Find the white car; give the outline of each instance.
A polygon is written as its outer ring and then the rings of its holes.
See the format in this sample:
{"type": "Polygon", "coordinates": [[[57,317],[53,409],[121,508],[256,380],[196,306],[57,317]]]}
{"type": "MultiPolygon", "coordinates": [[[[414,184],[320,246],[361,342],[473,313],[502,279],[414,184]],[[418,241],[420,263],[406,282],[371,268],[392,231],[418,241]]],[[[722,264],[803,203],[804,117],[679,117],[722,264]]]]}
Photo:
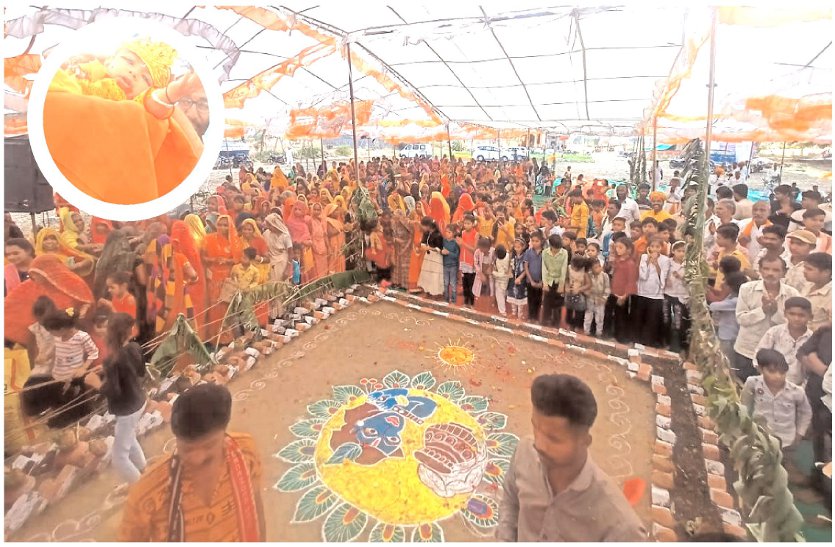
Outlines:
{"type": "Polygon", "coordinates": [[[524,159],[528,158],[528,149],[525,147],[507,147],[502,150],[501,155],[501,159],[504,161],[514,160],[514,158],[519,159],[524,159]]]}
{"type": "Polygon", "coordinates": [[[432,155],[431,145],[423,144],[409,144],[399,151],[399,158],[430,158],[432,155]]]}
{"type": "Polygon", "coordinates": [[[472,151],[472,157],[478,161],[498,161],[500,158],[500,152],[498,147],[486,145],[476,146],[472,151]]]}

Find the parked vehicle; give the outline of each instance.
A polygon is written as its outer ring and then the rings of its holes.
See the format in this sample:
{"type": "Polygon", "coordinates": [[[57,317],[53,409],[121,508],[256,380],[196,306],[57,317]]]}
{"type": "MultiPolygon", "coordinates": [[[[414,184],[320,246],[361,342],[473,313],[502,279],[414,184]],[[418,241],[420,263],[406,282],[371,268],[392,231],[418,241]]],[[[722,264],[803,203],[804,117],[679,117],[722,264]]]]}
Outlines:
{"type": "Polygon", "coordinates": [[[518,159],[525,159],[529,157],[529,153],[527,147],[507,147],[501,150],[501,159],[504,161],[508,161],[518,159]]]}
{"type": "Polygon", "coordinates": [[[774,164],[774,161],[764,158],[757,157],[757,158],[752,159],[748,170],[752,173],[761,172],[768,169],[772,168],[774,164]]]}
{"type": "Polygon", "coordinates": [[[399,151],[399,158],[430,158],[432,155],[431,145],[423,144],[409,144],[399,151]]]}
{"type": "Polygon", "coordinates": [[[481,145],[473,148],[472,157],[478,161],[498,161],[500,158],[500,152],[498,147],[486,145],[481,145]]]}

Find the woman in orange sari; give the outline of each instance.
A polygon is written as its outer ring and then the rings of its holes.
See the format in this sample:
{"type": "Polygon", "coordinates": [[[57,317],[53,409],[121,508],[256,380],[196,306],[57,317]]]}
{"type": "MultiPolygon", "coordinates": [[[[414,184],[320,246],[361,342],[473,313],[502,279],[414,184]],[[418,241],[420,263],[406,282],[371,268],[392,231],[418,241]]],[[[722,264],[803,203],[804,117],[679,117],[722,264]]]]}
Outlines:
{"type": "Polygon", "coordinates": [[[448,204],[443,196],[440,192],[436,191],[432,193],[429,206],[429,214],[438,226],[438,228],[442,233],[445,228],[450,222],[450,209],[448,204]]]}
{"type": "MultiPolygon", "coordinates": [[[[207,333],[210,338],[216,337],[220,331],[221,322],[227,310],[227,306],[220,302],[222,288],[224,281],[230,277],[232,266],[241,260],[242,246],[231,218],[227,213],[217,217],[217,231],[206,236],[203,259],[203,263],[207,268],[207,283],[208,301],[211,303],[207,315],[208,320],[207,333]]],[[[231,333],[227,332],[221,338],[221,343],[229,342],[232,338],[231,333]]]]}
{"type": "Polygon", "coordinates": [[[157,335],[163,334],[172,328],[179,314],[183,314],[192,327],[196,329],[194,307],[190,292],[190,288],[198,283],[198,274],[183,253],[178,251],[175,246],[179,246],[180,240],[175,244],[173,239],[162,235],[157,241],[161,248],[160,256],[161,276],[156,278],[154,291],[158,302],[155,331],[157,335]]]}
{"type": "Polygon", "coordinates": [[[318,279],[328,275],[329,267],[328,257],[329,253],[327,234],[327,228],[328,224],[323,214],[323,206],[319,203],[314,203],[311,207],[311,213],[309,222],[314,263],[314,274],[313,279],[318,279]]]}
{"type": "MultiPolygon", "coordinates": [[[[425,253],[420,250],[423,234],[420,225],[421,219],[426,216],[424,207],[422,201],[417,201],[412,209],[409,218],[411,223],[412,241],[407,281],[407,289],[411,292],[421,292],[418,283],[425,253]]],[[[410,198],[414,201],[412,197],[408,196],[404,201],[408,208],[410,198]]]]}
{"type": "Polygon", "coordinates": [[[208,306],[207,295],[206,271],[203,265],[200,252],[194,233],[188,224],[184,221],[175,221],[172,225],[170,238],[174,251],[186,258],[194,272],[196,279],[188,288],[194,311],[194,320],[198,333],[202,340],[206,340],[206,331],[205,326],[206,322],[205,311],[208,306]]]}
{"type": "Polygon", "coordinates": [[[337,202],[333,202],[325,208],[324,215],[327,223],[326,230],[329,251],[328,260],[328,269],[329,273],[341,273],[345,271],[346,267],[346,261],[343,249],[345,242],[345,229],[343,221],[344,216],[337,202]]]}
{"type": "Polygon", "coordinates": [[[113,226],[110,221],[98,218],[94,216],[91,219],[90,225],[91,243],[95,245],[99,245],[103,247],[106,242],[108,236],[113,230],[113,226]]]}

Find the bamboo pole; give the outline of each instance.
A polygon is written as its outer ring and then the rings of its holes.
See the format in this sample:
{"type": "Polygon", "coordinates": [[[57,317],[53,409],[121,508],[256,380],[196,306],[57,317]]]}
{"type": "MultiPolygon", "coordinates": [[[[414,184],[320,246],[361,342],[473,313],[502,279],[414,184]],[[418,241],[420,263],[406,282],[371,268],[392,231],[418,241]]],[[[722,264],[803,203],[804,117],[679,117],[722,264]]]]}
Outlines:
{"type": "Polygon", "coordinates": [[[360,183],[358,160],[357,141],[355,108],[355,102],[352,73],[352,64],[350,50],[350,41],[346,45],[348,67],[349,87],[352,123],[353,148],[354,156],[355,177],[356,176],[357,184],[360,183]]]}
{"type": "Polygon", "coordinates": [[[453,161],[453,151],[451,145],[451,137],[449,123],[448,121],[446,125],[448,141],[449,164],[452,169],[452,178],[453,184],[456,184],[456,172],[455,165],[453,161]]]}
{"type": "Polygon", "coordinates": [[[325,173],[327,173],[327,166],[325,162],[325,156],[324,151],[323,140],[324,139],[320,138],[320,144],[321,160],[324,166],[324,169],[323,178],[325,173]]]}

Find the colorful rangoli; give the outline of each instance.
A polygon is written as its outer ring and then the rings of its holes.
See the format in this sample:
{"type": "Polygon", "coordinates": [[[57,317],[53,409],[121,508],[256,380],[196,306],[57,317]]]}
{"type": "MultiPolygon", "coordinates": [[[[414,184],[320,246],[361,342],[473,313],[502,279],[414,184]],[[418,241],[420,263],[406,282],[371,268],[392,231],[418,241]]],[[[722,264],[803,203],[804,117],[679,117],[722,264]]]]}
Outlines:
{"type": "Polygon", "coordinates": [[[428,371],[412,377],[394,370],[382,379],[363,378],[358,385],[333,386],[333,398],[316,402],[307,406],[308,416],[291,426],[291,432],[298,438],[278,452],[277,457],[292,465],[275,485],[281,492],[301,492],[292,522],[300,523],[323,519],[322,536],[325,541],[353,541],[369,528],[368,541],[444,541],[442,521],[458,514],[479,535],[488,535],[498,523],[498,492],[518,440],[515,435],[503,431],[508,417],[488,410],[489,402],[485,396],[467,396],[459,380],[446,381],[437,386],[435,377],[428,371]]]}

